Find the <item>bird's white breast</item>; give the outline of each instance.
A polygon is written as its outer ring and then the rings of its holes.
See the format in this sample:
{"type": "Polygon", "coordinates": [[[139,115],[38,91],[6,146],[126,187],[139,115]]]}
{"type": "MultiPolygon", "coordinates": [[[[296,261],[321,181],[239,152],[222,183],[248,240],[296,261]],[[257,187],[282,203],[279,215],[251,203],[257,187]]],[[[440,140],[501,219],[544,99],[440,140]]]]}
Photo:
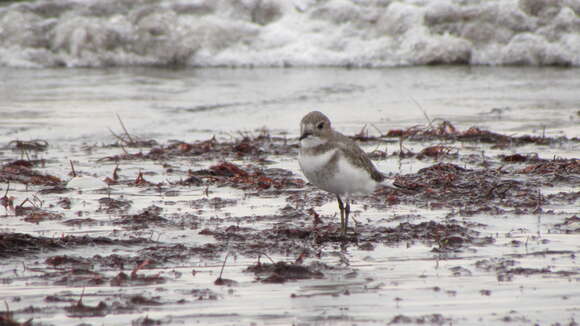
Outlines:
{"type": "Polygon", "coordinates": [[[337,148],[324,153],[311,155],[312,154],[306,154],[302,151],[300,152],[299,161],[302,170],[307,178],[314,184],[319,186],[319,182],[318,182],[320,175],[323,170],[327,169],[327,165],[331,159],[333,155],[337,152],[337,148]]]}
{"type": "Polygon", "coordinates": [[[353,195],[367,194],[373,192],[377,184],[366,170],[352,164],[344,157],[340,153],[334,171],[329,171],[328,164],[332,158],[339,150],[335,149],[319,154],[313,155],[304,153],[302,150],[299,158],[299,163],[303,172],[308,180],[313,184],[318,187],[329,192],[343,196],[349,197],[353,195]]]}

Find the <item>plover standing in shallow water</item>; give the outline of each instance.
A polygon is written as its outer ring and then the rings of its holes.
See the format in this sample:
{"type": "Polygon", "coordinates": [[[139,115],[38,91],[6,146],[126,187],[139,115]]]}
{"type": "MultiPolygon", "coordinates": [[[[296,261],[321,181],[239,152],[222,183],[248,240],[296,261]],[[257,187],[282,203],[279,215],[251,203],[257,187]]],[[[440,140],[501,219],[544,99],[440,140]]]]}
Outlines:
{"type": "Polygon", "coordinates": [[[330,120],[321,112],[313,111],[304,116],[300,125],[301,132],[300,141],[299,164],[305,176],[311,183],[320,188],[336,195],[341,216],[341,234],[346,235],[350,210],[350,201],[352,196],[372,193],[378,185],[385,180],[385,176],[377,170],[365,152],[351,139],[332,129],[330,120]]]}

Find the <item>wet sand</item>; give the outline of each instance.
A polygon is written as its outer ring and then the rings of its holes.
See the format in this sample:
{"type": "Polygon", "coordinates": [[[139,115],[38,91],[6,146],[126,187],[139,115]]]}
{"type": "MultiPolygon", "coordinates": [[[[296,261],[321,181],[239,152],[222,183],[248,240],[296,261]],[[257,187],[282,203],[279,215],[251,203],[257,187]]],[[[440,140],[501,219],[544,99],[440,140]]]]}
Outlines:
{"type": "MultiPolygon", "coordinates": [[[[286,90],[274,89],[276,101],[266,102],[258,91],[271,80],[262,72],[251,72],[263,77],[244,89],[241,71],[225,72],[204,86],[215,93],[183,108],[179,103],[198,94],[193,86],[174,86],[184,74],[166,72],[168,81],[161,81],[157,71],[150,98],[129,100],[112,83],[94,91],[95,101],[91,102],[90,85],[65,81],[56,91],[40,90],[15,92],[9,105],[25,107],[4,121],[0,174],[2,226],[0,236],[2,321],[48,325],[249,324],[264,325],[479,324],[507,324],[574,325],[580,304],[579,270],[576,258],[579,251],[580,143],[572,127],[575,117],[566,120],[558,117],[574,114],[572,99],[564,96],[552,107],[539,108],[561,122],[539,130],[525,127],[540,118],[520,114],[549,102],[543,99],[528,107],[529,97],[499,112],[484,103],[467,111],[438,111],[437,106],[455,99],[456,95],[426,87],[426,93],[440,94],[423,105],[431,124],[418,109],[407,116],[396,111],[380,120],[381,111],[371,109],[349,123],[355,113],[332,105],[361,102],[361,94],[381,94],[382,88],[365,85],[355,71],[349,88],[333,78],[346,72],[284,72],[299,80],[314,75],[324,92],[305,98],[294,83],[286,90]],[[296,164],[297,146],[295,135],[299,113],[290,109],[303,104],[320,106],[337,115],[337,127],[360,142],[376,163],[401,189],[383,188],[353,204],[355,224],[346,240],[340,237],[335,199],[305,182],[296,164]],[[56,107],[68,102],[66,88],[80,88],[77,118],[56,107]],[[127,133],[115,116],[103,118],[111,110],[102,99],[109,95],[113,109],[125,101],[134,105],[151,102],[140,110],[127,106],[119,111],[127,133]],[[235,122],[245,111],[252,128],[239,128],[235,122]],[[176,122],[174,130],[166,123],[185,119],[199,122],[194,126],[176,122]],[[98,123],[85,129],[78,123],[92,119],[98,123]],[[248,98],[225,98],[226,90],[248,98]],[[46,104],[52,99],[53,109],[40,109],[46,104]],[[67,135],[62,126],[74,126],[67,135]],[[19,122],[18,112],[29,116],[19,122]],[[160,108],[163,98],[173,99],[160,108]],[[47,98],[30,94],[47,92],[47,98]]],[[[144,77],[119,73],[119,83],[131,88],[130,80],[144,77]]],[[[465,78],[464,72],[442,70],[443,75],[465,78]]],[[[384,98],[368,96],[365,101],[370,107],[374,100],[384,104],[384,98]]],[[[102,72],[88,72],[93,83],[102,72]]],[[[470,94],[477,94],[478,86],[469,85],[470,94]]]]}

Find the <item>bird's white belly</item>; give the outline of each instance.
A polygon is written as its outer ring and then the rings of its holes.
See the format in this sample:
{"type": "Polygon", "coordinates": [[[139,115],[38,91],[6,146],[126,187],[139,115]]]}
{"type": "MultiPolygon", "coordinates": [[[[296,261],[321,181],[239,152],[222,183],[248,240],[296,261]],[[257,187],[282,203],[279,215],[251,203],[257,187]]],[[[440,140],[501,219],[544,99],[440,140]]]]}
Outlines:
{"type": "Polygon", "coordinates": [[[352,165],[347,159],[341,157],[338,162],[338,170],[331,183],[335,190],[334,192],[349,197],[352,195],[361,195],[370,193],[375,190],[377,183],[366,170],[360,167],[352,165]]]}
{"type": "Polygon", "coordinates": [[[335,171],[327,171],[327,165],[337,149],[320,155],[300,155],[299,162],[303,172],[310,182],[316,186],[329,192],[343,196],[349,197],[353,195],[366,194],[371,193],[375,189],[377,182],[372,179],[370,175],[365,169],[352,165],[348,160],[341,156],[339,156],[336,169],[335,171]],[[331,173],[324,173],[326,171],[331,173]]]}

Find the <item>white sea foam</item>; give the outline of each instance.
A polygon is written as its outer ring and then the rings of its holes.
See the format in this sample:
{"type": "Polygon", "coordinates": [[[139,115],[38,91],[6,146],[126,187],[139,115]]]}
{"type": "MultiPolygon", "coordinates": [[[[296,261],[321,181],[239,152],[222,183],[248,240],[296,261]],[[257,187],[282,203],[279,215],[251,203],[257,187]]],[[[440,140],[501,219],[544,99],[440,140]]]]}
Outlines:
{"type": "Polygon", "coordinates": [[[48,0],[35,2],[16,3],[0,9],[0,65],[22,67],[49,67],[54,66],[85,67],[144,65],[229,66],[338,66],[369,67],[449,63],[495,65],[511,64],[580,66],[580,0],[439,0],[435,1],[415,0],[166,0],[48,0]]]}

